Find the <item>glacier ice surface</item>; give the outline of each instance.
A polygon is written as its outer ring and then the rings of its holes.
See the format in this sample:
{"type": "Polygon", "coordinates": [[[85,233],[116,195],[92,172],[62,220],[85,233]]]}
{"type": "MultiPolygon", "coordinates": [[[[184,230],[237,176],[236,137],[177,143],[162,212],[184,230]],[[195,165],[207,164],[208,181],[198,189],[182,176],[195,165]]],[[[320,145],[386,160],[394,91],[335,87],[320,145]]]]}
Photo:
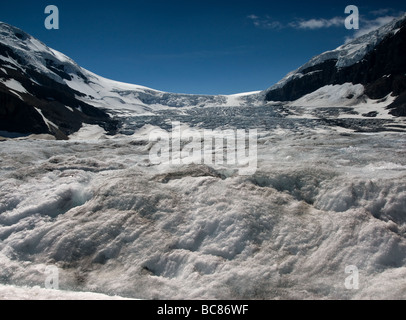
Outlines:
{"type": "MultiPolygon", "coordinates": [[[[258,131],[258,169],[253,176],[240,176],[226,165],[175,167],[167,165],[152,165],[149,161],[149,145],[145,139],[154,126],[146,125],[133,135],[118,135],[110,138],[95,136],[89,140],[52,141],[46,140],[8,140],[0,142],[0,284],[9,288],[33,288],[44,287],[44,265],[52,265],[58,267],[60,289],[69,291],[102,293],[111,296],[147,299],[343,299],[406,298],[406,284],[400,280],[406,277],[406,165],[404,132],[359,133],[339,130],[332,126],[281,128],[258,131]],[[358,290],[349,290],[344,286],[347,265],[356,265],[360,273],[358,290]]],[[[81,133],[86,137],[97,129],[88,128],[81,133]]]]}

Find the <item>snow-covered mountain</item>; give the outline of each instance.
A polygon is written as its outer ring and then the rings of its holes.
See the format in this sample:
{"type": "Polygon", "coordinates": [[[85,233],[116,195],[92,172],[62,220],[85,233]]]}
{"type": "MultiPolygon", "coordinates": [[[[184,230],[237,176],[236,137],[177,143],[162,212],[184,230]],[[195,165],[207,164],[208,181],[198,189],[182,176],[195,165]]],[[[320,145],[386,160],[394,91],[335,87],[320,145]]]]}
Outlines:
{"type": "MultiPolygon", "coordinates": [[[[362,105],[367,99],[378,100],[379,104],[390,109],[390,114],[397,116],[406,116],[406,110],[406,14],[382,27],[347,43],[334,50],[322,53],[288,75],[263,93],[267,101],[296,101],[290,105],[312,106],[319,105],[330,106],[362,105]]],[[[370,105],[370,114],[375,111],[370,105]]]]}
{"type": "Polygon", "coordinates": [[[137,115],[151,115],[162,109],[240,106],[264,105],[267,101],[273,104],[283,104],[290,109],[290,114],[297,117],[327,116],[320,108],[325,107],[358,107],[351,111],[351,116],[387,118],[405,115],[406,65],[404,54],[406,47],[406,15],[377,30],[354,40],[334,50],[323,53],[289,74],[277,84],[262,92],[232,95],[192,95],[163,92],[142,86],[118,82],[101,77],[81,67],[67,56],[46,46],[45,44],[17,28],[4,23],[0,23],[0,130],[25,134],[34,133],[50,133],[62,139],[77,131],[85,124],[93,124],[101,126],[106,132],[115,133],[120,125],[120,118],[137,115]]]}
{"type": "Polygon", "coordinates": [[[240,94],[228,96],[219,96],[176,94],[159,91],[142,86],[123,83],[104,78],[82,68],[71,59],[63,54],[46,46],[45,44],[19,29],[4,23],[0,23],[0,102],[2,106],[0,113],[0,130],[27,133],[51,133],[63,138],[79,129],[83,123],[101,125],[107,132],[114,132],[117,127],[117,122],[112,119],[109,114],[119,115],[150,114],[154,111],[167,108],[217,106],[237,106],[244,102],[244,97],[250,94],[240,94]]]}

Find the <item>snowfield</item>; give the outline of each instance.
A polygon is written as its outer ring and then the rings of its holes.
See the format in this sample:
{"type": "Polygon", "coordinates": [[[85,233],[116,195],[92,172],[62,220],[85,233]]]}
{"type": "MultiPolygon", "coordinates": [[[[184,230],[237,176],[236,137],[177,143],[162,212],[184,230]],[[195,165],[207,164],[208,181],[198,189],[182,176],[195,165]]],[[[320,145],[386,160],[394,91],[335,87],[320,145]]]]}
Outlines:
{"type": "Polygon", "coordinates": [[[303,111],[299,117],[314,118],[321,117],[322,111],[335,110],[336,116],[343,119],[354,118],[368,117],[372,113],[374,118],[383,119],[391,119],[395,120],[386,107],[392,103],[397,98],[391,94],[384,98],[379,100],[374,100],[367,97],[364,93],[364,86],[361,84],[346,83],[342,85],[327,85],[288,104],[289,107],[297,107],[303,111]],[[347,112],[343,112],[341,108],[347,108],[347,112]]]}
{"type": "Polygon", "coordinates": [[[42,288],[38,286],[32,287],[19,287],[7,285],[0,285],[0,300],[130,300],[125,298],[116,296],[109,296],[107,295],[89,292],[65,291],[61,290],[49,289],[42,288]]]}
{"type": "Polygon", "coordinates": [[[150,163],[148,133],[155,127],[148,123],[132,135],[105,136],[97,127],[85,127],[69,141],[26,139],[0,141],[0,298],[84,299],[118,297],[142,299],[406,299],[406,233],[406,146],[403,132],[362,133],[339,127],[322,125],[307,127],[298,120],[293,128],[280,126],[258,131],[258,168],[254,175],[240,176],[237,169],[222,164],[211,166],[193,164],[186,166],[154,165],[150,163]],[[59,290],[72,292],[55,296],[44,289],[45,266],[56,266],[59,272],[59,290]],[[347,266],[357,266],[359,273],[359,289],[348,289],[345,283],[350,274],[345,272],[347,266]],[[108,295],[95,297],[92,293],[108,295]]]}

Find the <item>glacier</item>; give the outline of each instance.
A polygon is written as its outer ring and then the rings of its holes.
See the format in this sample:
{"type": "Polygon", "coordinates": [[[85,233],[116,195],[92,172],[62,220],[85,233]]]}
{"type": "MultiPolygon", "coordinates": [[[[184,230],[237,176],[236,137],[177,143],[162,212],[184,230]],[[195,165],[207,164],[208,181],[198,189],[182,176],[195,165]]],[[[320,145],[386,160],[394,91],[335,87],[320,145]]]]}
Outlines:
{"type": "Polygon", "coordinates": [[[404,132],[359,132],[332,125],[301,126],[299,121],[293,128],[279,126],[258,132],[258,169],[252,176],[241,176],[232,168],[220,164],[208,169],[203,164],[175,167],[164,164],[150,165],[147,134],[156,127],[147,124],[131,135],[108,136],[92,127],[82,131],[69,141],[40,140],[33,137],[0,141],[0,282],[18,289],[44,287],[44,266],[50,265],[58,267],[60,290],[85,292],[140,299],[405,299],[406,285],[401,281],[406,275],[406,165],[404,132]],[[360,271],[359,290],[348,290],[345,286],[345,267],[355,265],[360,271]]]}

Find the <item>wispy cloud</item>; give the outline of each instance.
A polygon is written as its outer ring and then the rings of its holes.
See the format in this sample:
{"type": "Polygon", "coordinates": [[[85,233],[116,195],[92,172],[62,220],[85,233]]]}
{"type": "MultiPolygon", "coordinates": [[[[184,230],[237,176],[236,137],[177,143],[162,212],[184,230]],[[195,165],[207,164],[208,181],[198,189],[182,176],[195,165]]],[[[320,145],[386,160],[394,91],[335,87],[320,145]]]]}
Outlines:
{"type": "Polygon", "coordinates": [[[330,19],[325,19],[321,18],[317,19],[308,19],[310,20],[299,19],[283,24],[282,22],[275,20],[271,17],[267,15],[263,17],[260,17],[254,14],[252,14],[246,17],[253,23],[254,27],[255,26],[262,29],[281,29],[285,28],[304,29],[309,29],[311,30],[325,28],[335,27],[344,25],[344,17],[334,17],[330,19]]]}
{"type": "MultiPolygon", "coordinates": [[[[255,27],[263,29],[280,29],[291,28],[301,30],[313,30],[337,27],[344,27],[346,16],[337,16],[329,19],[323,18],[301,19],[297,19],[287,23],[283,23],[268,16],[261,17],[254,14],[252,14],[246,17],[252,22],[255,27]]],[[[361,28],[354,33],[353,37],[358,37],[376,29],[398,17],[401,13],[397,12],[389,8],[384,8],[368,12],[367,15],[360,17],[360,26],[361,28]]]]}
{"type": "Polygon", "coordinates": [[[327,19],[314,19],[304,20],[294,21],[290,23],[289,24],[290,27],[301,29],[308,29],[312,30],[317,29],[335,27],[341,26],[344,24],[344,20],[346,20],[342,17],[333,17],[335,18],[327,19]]]}
{"type": "Polygon", "coordinates": [[[255,25],[253,26],[255,26],[261,29],[280,29],[284,27],[283,24],[278,21],[274,20],[269,16],[267,15],[264,17],[260,17],[254,14],[252,14],[246,17],[255,25]]]}

